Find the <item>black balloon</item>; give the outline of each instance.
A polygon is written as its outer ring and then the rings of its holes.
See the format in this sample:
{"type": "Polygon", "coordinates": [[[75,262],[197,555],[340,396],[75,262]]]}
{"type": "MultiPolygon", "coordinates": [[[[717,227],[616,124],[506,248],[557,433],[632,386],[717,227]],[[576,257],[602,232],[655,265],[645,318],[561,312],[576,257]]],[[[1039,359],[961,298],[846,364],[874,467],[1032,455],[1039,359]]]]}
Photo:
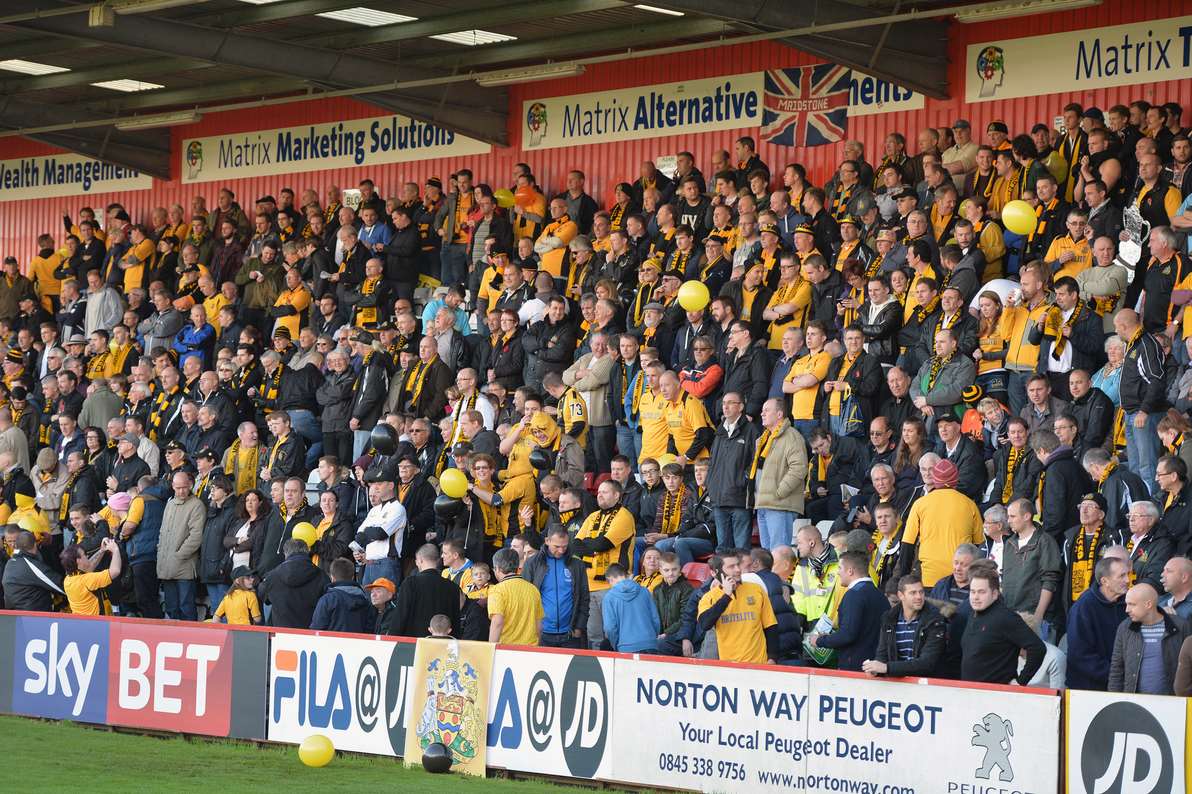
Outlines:
{"type": "Polygon", "coordinates": [[[532,467],[540,471],[545,471],[551,469],[554,464],[554,456],[551,451],[541,447],[537,447],[530,452],[529,461],[532,467]]]}
{"type": "Polygon", "coordinates": [[[422,764],[425,770],[430,773],[444,773],[449,771],[453,761],[451,753],[446,746],[438,742],[429,744],[424,750],[422,757],[422,764]]]}
{"type": "Polygon", "coordinates": [[[394,454],[397,448],[398,438],[396,430],[390,425],[384,422],[378,422],[371,432],[370,437],[370,446],[380,455],[386,456],[394,454]]]}
{"type": "Polygon", "coordinates": [[[463,508],[463,504],[462,500],[442,494],[437,497],[434,503],[434,512],[437,517],[444,520],[451,520],[457,517],[461,512],[463,508]]]}

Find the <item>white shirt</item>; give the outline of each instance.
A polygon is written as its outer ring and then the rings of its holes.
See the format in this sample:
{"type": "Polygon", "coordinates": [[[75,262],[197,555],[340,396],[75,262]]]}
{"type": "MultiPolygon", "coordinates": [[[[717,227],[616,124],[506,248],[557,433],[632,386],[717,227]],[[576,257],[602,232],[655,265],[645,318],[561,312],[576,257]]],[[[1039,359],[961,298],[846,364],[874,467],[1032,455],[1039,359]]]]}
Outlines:
{"type": "MultiPolygon", "coordinates": [[[[388,539],[369,542],[364,550],[366,562],[373,562],[385,559],[389,556],[389,545],[392,538],[395,554],[400,557],[407,519],[405,509],[396,498],[371,508],[360,528],[378,527],[384,530],[388,539]]],[[[354,547],[359,547],[353,542],[354,547]]]]}
{"type": "MultiPolygon", "coordinates": [[[[475,402],[474,410],[480,412],[483,418],[483,425],[486,430],[494,430],[495,412],[491,402],[484,394],[479,394],[475,402]]],[[[459,441],[462,432],[459,419],[463,404],[463,397],[450,405],[453,407],[451,415],[454,421],[454,427],[451,441],[452,445],[459,441]]]]}
{"type": "Polygon", "coordinates": [[[1002,572],[1004,561],[1004,550],[1005,540],[1004,539],[996,541],[991,541],[988,552],[987,558],[995,562],[997,566],[999,574],[1002,572]]]}
{"type": "MultiPolygon", "coordinates": [[[[1049,353],[1047,356],[1048,368],[1050,372],[1062,373],[1069,372],[1072,368],[1072,353],[1073,347],[1070,336],[1058,360],[1054,356],[1049,353]]],[[[1066,323],[1070,318],[1075,310],[1075,307],[1072,309],[1062,312],[1063,321],[1066,323]]]]}

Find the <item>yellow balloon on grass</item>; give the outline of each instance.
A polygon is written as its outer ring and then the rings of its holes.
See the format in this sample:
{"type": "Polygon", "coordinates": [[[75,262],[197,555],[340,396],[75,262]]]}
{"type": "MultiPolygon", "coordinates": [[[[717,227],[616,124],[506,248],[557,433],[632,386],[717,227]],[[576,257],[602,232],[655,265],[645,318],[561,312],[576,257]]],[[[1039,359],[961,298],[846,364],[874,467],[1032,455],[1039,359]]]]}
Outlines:
{"type": "Polygon", "coordinates": [[[1001,218],[1007,230],[1019,235],[1029,235],[1034,228],[1038,220],[1034,210],[1025,200],[1015,200],[1010,202],[1003,208],[1001,218]]]}
{"type": "Polygon", "coordinates": [[[493,196],[499,207],[506,208],[512,207],[515,203],[515,197],[511,190],[505,188],[494,191],[493,196]]]}
{"type": "Polygon", "coordinates": [[[439,479],[440,486],[443,493],[453,498],[462,498],[467,492],[468,482],[466,477],[463,472],[457,469],[447,469],[442,474],[439,479]]]}
{"type": "Polygon", "coordinates": [[[323,735],[311,735],[302,741],[298,752],[300,760],[307,766],[316,768],[325,766],[333,759],[335,751],[333,744],[329,738],[323,735]]]}
{"type": "Polygon", "coordinates": [[[301,522],[293,528],[292,537],[303,541],[311,548],[318,539],[316,529],[310,522],[301,522]]]}
{"type": "Polygon", "coordinates": [[[683,308],[688,311],[700,311],[707,306],[710,300],[710,294],[706,285],[699,281],[691,280],[682,284],[678,292],[678,301],[683,308]]]}

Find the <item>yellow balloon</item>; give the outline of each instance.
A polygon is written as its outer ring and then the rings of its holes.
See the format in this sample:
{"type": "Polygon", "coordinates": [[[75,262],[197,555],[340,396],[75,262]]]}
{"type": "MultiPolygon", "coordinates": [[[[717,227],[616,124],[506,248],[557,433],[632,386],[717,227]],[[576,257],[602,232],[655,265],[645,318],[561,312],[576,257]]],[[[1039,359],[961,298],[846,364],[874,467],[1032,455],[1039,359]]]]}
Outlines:
{"type": "Polygon", "coordinates": [[[1024,200],[1015,200],[1010,202],[1003,208],[1001,218],[1007,230],[1019,235],[1029,235],[1037,223],[1037,217],[1033,208],[1024,200]]]}
{"type": "Polygon", "coordinates": [[[494,191],[493,196],[499,206],[504,208],[508,208],[513,206],[515,202],[514,194],[507,187],[494,191]]]}
{"type": "Polygon", "coordinates": [[[463,472],[457,469],[447,469],[442,474],[439,479],[440,486],[443,493],[452,498],[462,498],[467,492],[468,482],[466,477],[463,472]]]}
{"type": "Polygon", "coordinates": [[[304,541],[308,547],[312,547],[318,538],[317,531],[315,527],[309,522],[301,522],[292,529],[292,538],[304,541]]]}
{"type": "Polygon", "coordinates": [[[678,292],[678,301],[683,308],[688,311],[699,311],[705,308],[710,300],[710,294],[706,285],[700,281],[692,280],[682,284],[678,292]]]}
{"type": "Polygon", "coordinates": [[[333,759],[335,751],[333,744],[329,738],[323,735],[312,735],[303,740],[298,751],[299,757],[303,764],[309,767],[324,767],[333,759]]]}

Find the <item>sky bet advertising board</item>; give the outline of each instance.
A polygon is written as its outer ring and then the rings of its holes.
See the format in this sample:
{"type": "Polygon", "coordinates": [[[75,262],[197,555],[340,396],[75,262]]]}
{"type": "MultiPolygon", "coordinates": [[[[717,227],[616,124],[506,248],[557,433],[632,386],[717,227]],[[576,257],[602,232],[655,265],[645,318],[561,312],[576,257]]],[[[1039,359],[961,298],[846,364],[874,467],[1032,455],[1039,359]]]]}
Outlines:
{"type": "Polygon", "coordinates": [[[9,711],[32,716],[238,738],[264,738],[264,665],[268,638],[264,633],[234,632],[222,628],[79,619],[81,618],[4,617],[0,630],[6,644],[11,637],[11,685],[9,711]]]}
{"type": "Polygon", "coordinates": [[[615,731],[612,750],[617,778],[643,784],[708,791],[893,792],[904,794],[969,794],[1000,791],[1039,794],[1054,792],[1058,772],[1059,698],[1049,695],[901,684],[789,672],[733,669],[729,667],[618,660],[614,711],[621,726],[632,725],[639,729],[615,731]]]}

